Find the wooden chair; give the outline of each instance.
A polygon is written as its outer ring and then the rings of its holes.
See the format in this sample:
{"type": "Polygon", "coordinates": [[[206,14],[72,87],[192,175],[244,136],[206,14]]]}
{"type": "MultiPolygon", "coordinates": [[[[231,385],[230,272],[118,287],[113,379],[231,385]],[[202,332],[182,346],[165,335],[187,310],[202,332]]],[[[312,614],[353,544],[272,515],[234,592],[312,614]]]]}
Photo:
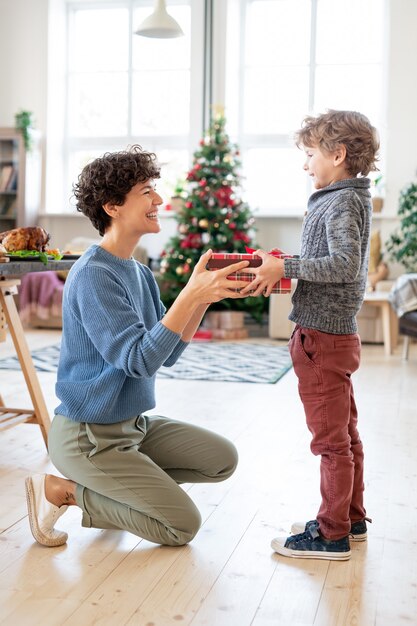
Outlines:
{"type": "Polygon", "coordinates": [[[417,310],[403,314],[399,319],[399,333],[404,336],[404,340],[402,357],[404,360],[408,360],[410,338],[417,338],[417,310]]]}

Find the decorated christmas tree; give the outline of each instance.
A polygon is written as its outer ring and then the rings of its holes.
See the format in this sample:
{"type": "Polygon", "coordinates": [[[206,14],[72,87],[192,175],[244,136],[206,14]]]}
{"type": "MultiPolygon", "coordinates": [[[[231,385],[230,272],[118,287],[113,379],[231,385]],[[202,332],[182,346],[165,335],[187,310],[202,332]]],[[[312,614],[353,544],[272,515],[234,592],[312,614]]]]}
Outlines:
{"type": "MultiPolygon", "coordinates": [[[[193,158],[193,165],[182,188],[177,189],[180,201],[176,203],[175,217],[178,223],[177,234],[169,240],[163,252],[158,279],[163,302],[169,308],[188,280],[198,259],[209,247],[215,252],[246,253],[246,246],[257,248],[254,238],[254,220],[250,208],[240,197],[239,152],[236,146],[231,143],[225,131],[225,117],[221,114],[216,114],[213,119],[193,158]]],[[[258,322],[262,320],[262,314],[266,307],[267,300],[262,297],[237,299],[227,299],[215,304],[210,308],[248,311],[258,322]]]]}

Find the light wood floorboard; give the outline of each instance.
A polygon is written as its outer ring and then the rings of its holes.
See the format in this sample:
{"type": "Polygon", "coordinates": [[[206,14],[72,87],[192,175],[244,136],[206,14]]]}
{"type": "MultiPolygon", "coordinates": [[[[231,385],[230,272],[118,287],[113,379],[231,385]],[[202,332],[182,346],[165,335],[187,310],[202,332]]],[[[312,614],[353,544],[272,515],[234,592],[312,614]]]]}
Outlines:
{"type": "MultiPolygon", "coordinates": [[[[291,560],[274,554],[270,548],[271,538],[288,532],[292,521],[314,517],[319,501],[319,460],[310,454],[308,433],[292,370],[275,385],[157,380],[158,407],[152,411],[208,427],[230,438],[238,448],[240,460],[236,474],[228,481],[214,485],[185,485],[203,515],[203,527],[190,545],[180,548],[160,547],[123,532],[80,528],[80,510],[73,508],[59,520],[59,527],[69,532],[68,545],[50,550],[35,544],[29,530],[23,484],[28,473],[52,471],[38,426],[24,424],[0,433],[0,624],[19,626],[103,625],[168,626],[179,624],[197,626],[397,626],[417,623],[417,344],[411,344],[408,362],[401,360],[401,345],[391,357],[384,356],[383,346],[364,346],[361,368],[354,379],[366,457],[366,506],[374,524],[369,526],[368,542],[352,544],[352,559],[347,562],[291,560]]],[[[7,406],[31,407],[21,372],[0,370],[0,392],[7,406]]],[[[59,342],[60,331],[27,331],[28,343],[32,349],[59,342]]],[[[39,373],[39,379],[51,416],[57,403],[54,391],[54,374],[39,373]]],[[[0,358],[15,353],[10,340],[0,345],[0,358]]]]}

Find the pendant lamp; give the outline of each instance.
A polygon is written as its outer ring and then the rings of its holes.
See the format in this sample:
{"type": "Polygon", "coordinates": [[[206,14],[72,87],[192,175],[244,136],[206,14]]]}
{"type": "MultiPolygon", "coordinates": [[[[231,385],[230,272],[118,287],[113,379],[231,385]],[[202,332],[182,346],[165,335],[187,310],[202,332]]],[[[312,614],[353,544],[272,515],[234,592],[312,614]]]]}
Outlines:
{"type": "Polygon", "coordinates": [[[176,20],[167,13],[166,4],[165,0],[155,0],[155,5],[154,12],[142,22],[135,32],[135,34],[142,36],[156,38],[173,38],[185,35],[176,20]]]}

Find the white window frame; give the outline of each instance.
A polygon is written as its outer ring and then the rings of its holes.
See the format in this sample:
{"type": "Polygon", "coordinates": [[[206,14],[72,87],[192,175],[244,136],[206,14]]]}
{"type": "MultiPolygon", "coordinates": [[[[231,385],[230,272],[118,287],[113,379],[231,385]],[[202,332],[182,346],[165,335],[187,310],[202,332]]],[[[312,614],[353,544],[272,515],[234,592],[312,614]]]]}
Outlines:
{"type": "MultiPolygon", "coordinates": [[[[249,4],[258,0],[224,0],[212,0],[221,4],[217,5],[217,10],[219,17],[226,10],[225,6],[227,3],[227,22],[232,23],[234,28],[240,33],[239,40],[239,49],[228,49],[226,57],[226,67],[214,56],[215,66],[213,72],[217,86],[217,92],[227,104],[227,82],[230,77],[238,84],[237,108],[231,111],[226,109],[226,118],[237,118],[236,127],[232,137],[240,147],[242,162],[245,158],[245,153],[248,149],[259,148],[291,148],[295,146],[291,134],[254,134],[244,133],[243,128],[245,55],[245,47],[246,17],[249,4]],[[236,74],[236,64],[239,68],[236,74]]],[[[316,70],[318,66],[316,58],[317,13],[319,0],[310,0],[311,6],[310,35],[310,53],[308,99],[306,114],[314,110],[315,86],[316,70]]],[[[290,208],[283,206],[277,206],[273,209],[266,209],[261,206],[257,208],[256,217],[300,217],[304,215],[305,206],[290,208]]],[[[222,42],[226,42],[227,36],[226,18],[220,18],[215,22],[216,32],[216,43],[218,34],[222,42]]],[[[381,119],[379,126],[376,121],[380,135],[382,147],[380,152],[383,160],[385,138],[383,133],[386,119],[381,119]]],[[[383,102],[384,118],[386,117],[386,102],[385,85],[381,85],[381,98],[383,102]]],[[[306,176],[306,201],[312,190],[311,182],[306,176]]],[[[387,58],[381,60],[382,71],[386,70],[387,58]]],[[[387,19],[387,7],[384,3],[385,23],[387,19]]]]}
{"type": "MultiPolygon", "coordinates": [[[[48,96],[47,155],[45,210],[48,215],[59,214],[71,215],[76,214],[68,193],[75,181],[70,180],[69,167],[69,155],[79,150],[89,149],[104,152],[120,149],[134,143],[145,143],[143,139],[131,133],[131,106],[132,60],[131,48],[134,35],[133,12],[136,7],[149,7],[150,14],[154,6],[153,0],[50,0],[49,28],[48,39],[50,48],[53,52],[48,60],[48,96]],[[129,29],[131,34],[129,42],[129,65],[128,70],[129,82],[128,135],[121,137],[107,137],[73,138],[68,135],[68,118],[67,99],[69,76],[68,61],[70,22],[76,9],[100,9],[110,7],[126,7],[129,12],[129,29]]],[[[190,111],[190,131],[188,135],[176,136],[157,135],[146,136],[146,149],[157,153],[164,149],[187,149],[191,158],[201,136],[203,128],[204,32],[204,10],[205,0],[188,0],[191,8],[190,111]]],[[[180,3],[184,0],[168,0],[167,7],[180,3]]]]}

